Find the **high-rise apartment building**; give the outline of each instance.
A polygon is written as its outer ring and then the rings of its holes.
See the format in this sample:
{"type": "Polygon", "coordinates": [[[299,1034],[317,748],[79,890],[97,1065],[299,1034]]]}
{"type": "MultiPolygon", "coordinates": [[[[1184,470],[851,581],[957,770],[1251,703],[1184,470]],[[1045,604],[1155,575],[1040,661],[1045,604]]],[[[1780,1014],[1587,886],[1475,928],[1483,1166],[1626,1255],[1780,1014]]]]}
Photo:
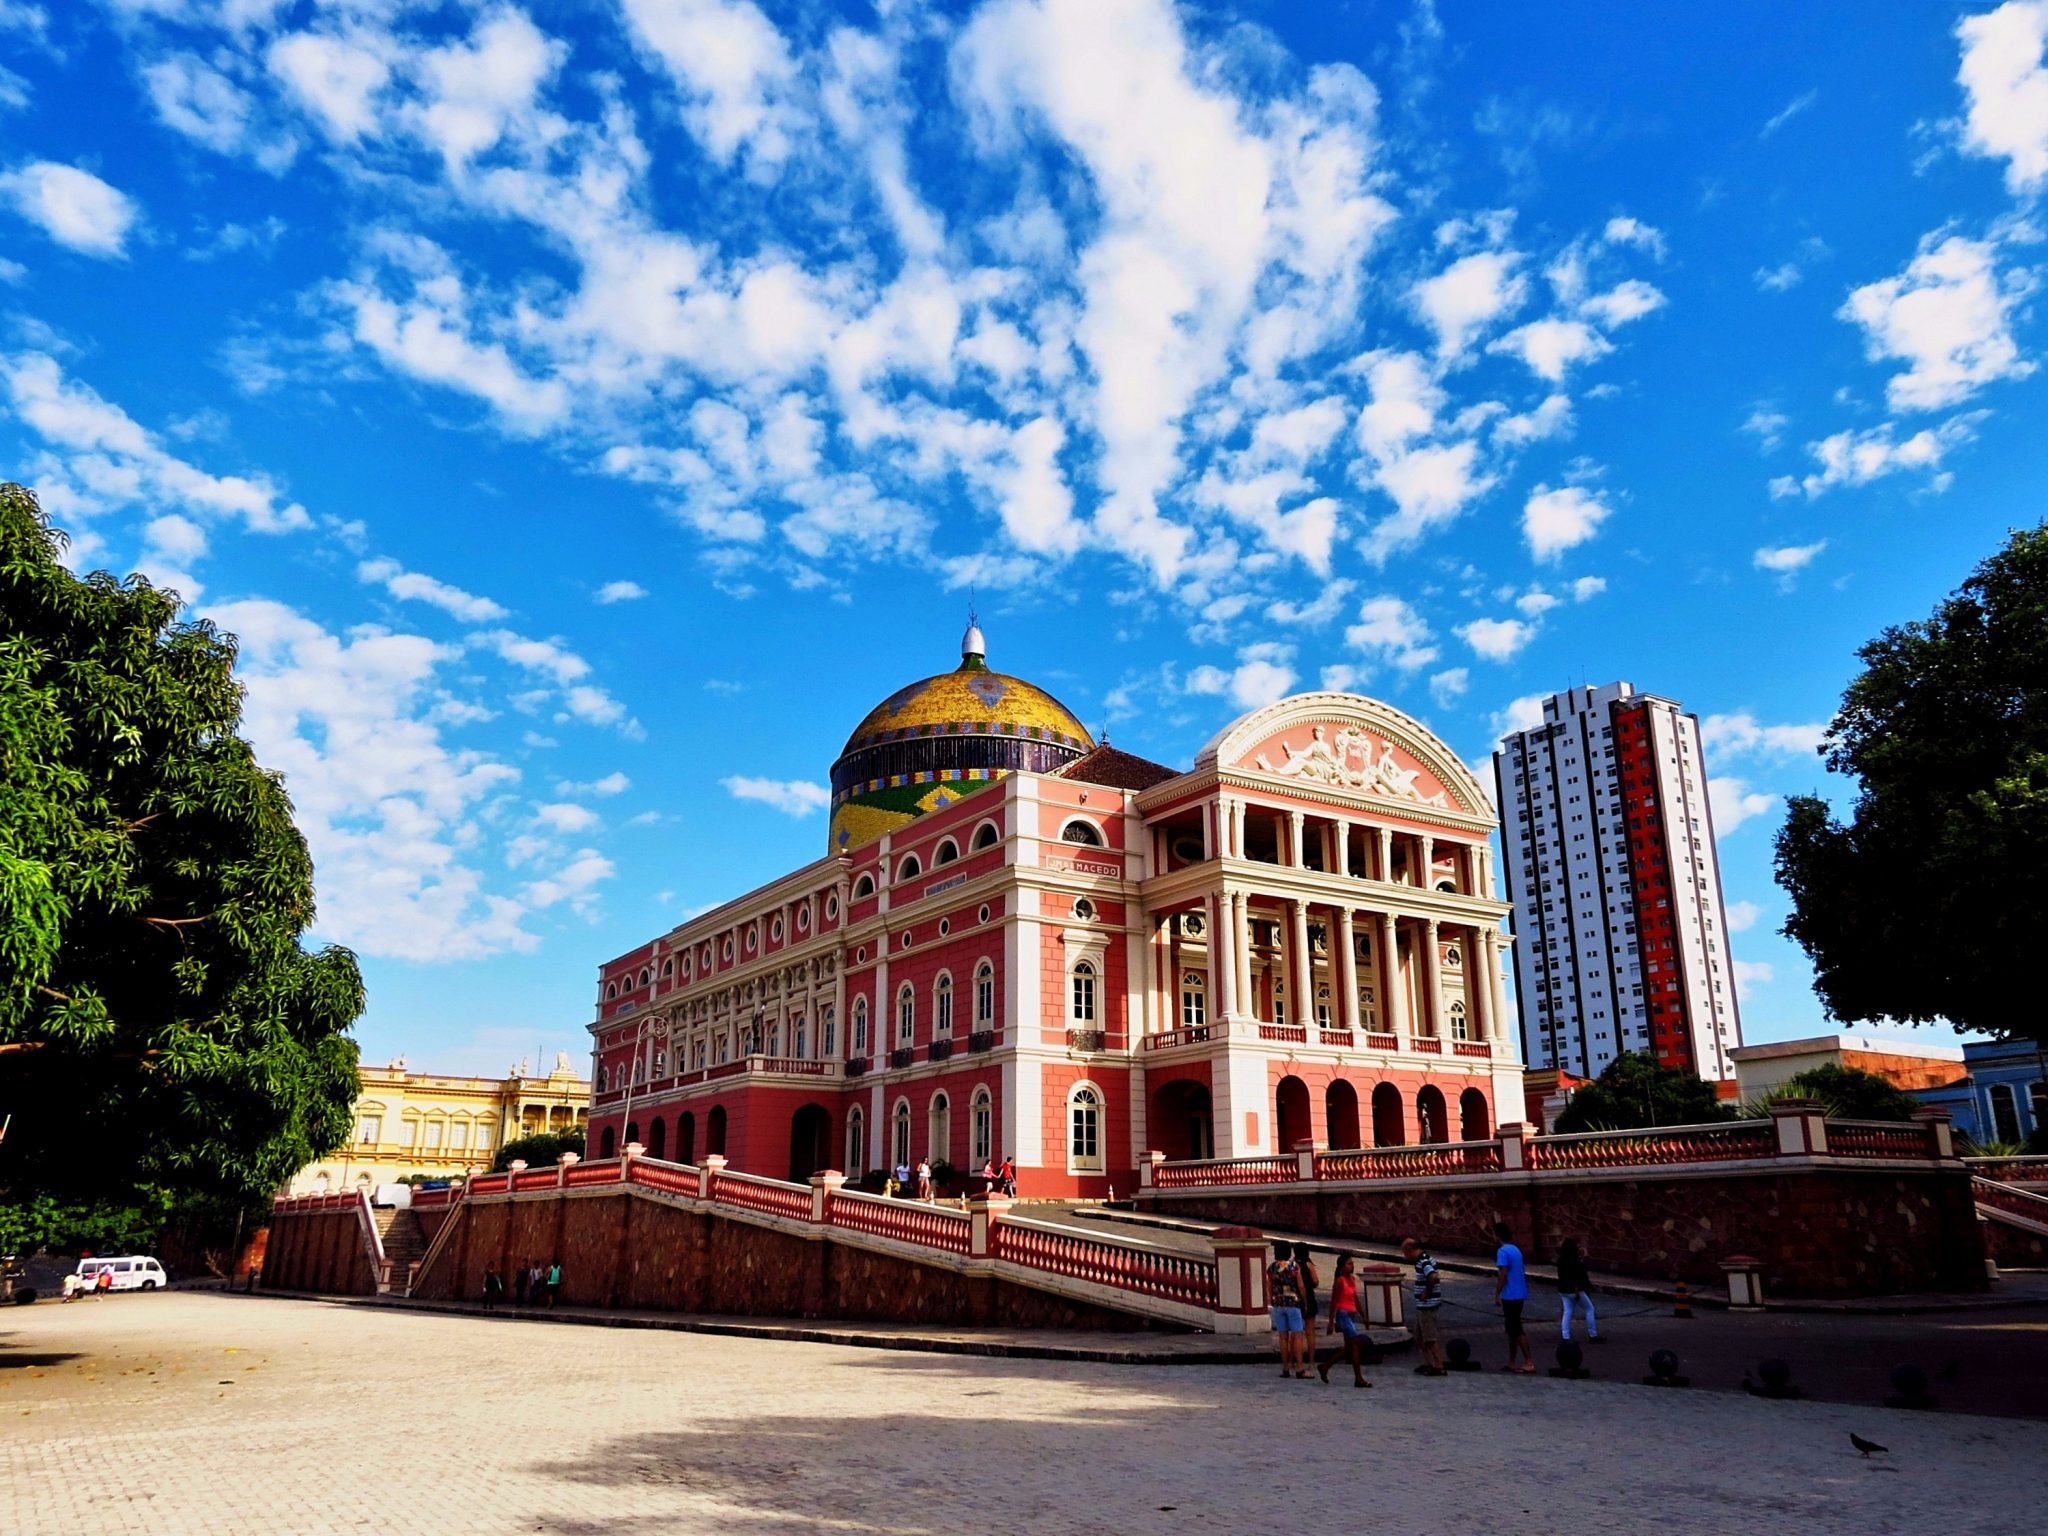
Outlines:
{"type": "Polygon", "coordinates": [[[1594,1077],[1622,1051],[1648,1052],[1663,1064],[1716,1080],[1734,1077],[1729,1051],[1741,1044],[1738,1004],[1697,718],[1673,701],[1618,684],[1570,689],[1543,702],[1543,724],[1506,737],[1494,755],[1507,892],[1511,901],[1520,1024],[1526,1064],[1594,1077]]]}

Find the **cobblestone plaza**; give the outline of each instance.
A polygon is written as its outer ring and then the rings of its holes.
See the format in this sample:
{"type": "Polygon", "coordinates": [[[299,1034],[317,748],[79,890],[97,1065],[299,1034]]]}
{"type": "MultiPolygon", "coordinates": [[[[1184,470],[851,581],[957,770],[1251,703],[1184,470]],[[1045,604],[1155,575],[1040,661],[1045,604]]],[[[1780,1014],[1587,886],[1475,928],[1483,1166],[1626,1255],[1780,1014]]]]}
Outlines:
{"type": "Polygon", "coordinates": [[[1583,1382],[1481,1375],[1423,1381],[1397,1360],[1376,1372],[1373,1392],[1282,1381],[1264,1366],[1118,1366],[927,1355],[653,1331],[566,1326],[217,1294],[171,1293],[0,1313],[0,1530],[27,1536],[109,1529],[272,1536],[341,1532],[598,1533],[831,1530],[851,1533],[1346,1530],[1639,1532],[1652,1524],[1685,1531],[2008,1532],[2033,1525],[2038,1423],[1583,1382]],[[1867,1462],[1848,1443],[1852,1429],[1891,1448],[1867,1462]]]}

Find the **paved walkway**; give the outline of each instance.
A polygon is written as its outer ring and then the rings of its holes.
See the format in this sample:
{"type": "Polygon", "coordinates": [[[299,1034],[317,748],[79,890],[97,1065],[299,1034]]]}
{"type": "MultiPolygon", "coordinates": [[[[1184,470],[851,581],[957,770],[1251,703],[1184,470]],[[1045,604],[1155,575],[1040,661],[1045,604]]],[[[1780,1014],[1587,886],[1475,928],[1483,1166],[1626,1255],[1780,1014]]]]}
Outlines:
{"type": "Polygon", "coordinates": [[[0,1530],[43,1536],[118,1529],[173,1536],[331,1536],[338,1532],[460,1531],[466,1536],[663,1536],[720,1531],[906,1536],[965,1531],[1017,1536],[1358,1529],[1636,1533],[1650,1525],[1703,1533],[1791,1530],[1862,1536],[2003,1536],[2038,1524],[2038,1424],[1487,1374],[1432,1381],[1389,1370],[1371,1393],[1286,1381],[1253,1366],[1137,1371],[1114,1365],[893,1354],[678,1332],[535,1327],[396,1309],[179,1293],[9,1310],[0,1321],[0,1530]],[[1854,1430],[1891,1448],[1867,1461],[1848,1442],[1854,1430]]]}

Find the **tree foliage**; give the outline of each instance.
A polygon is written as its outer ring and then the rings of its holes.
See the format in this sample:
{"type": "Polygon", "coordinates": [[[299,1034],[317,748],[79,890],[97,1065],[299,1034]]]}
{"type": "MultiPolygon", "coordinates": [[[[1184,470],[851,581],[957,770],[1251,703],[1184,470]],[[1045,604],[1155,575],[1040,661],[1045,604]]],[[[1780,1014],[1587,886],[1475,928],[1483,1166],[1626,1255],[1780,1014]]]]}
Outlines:
{"type": "Polygon", "coordinates": [[[1628,1052],[1617,1056],[1593,1082],[1575,1091],[1555,1127],[1558,1133],[1637,1129],[1659,1126],[1702,1124],[1731,1118],[1731,1110],[1718,1099],[1713,1085],[1686,1071],[1665,1067],[1646,1054],[1628,1052]]]}
{"type": "Polygon", "coordinates": [[[564,1152],[572,1152],[581,1157],[585,1151],[585,1134],[581,1129],[565,1132],[541,1132],[509,1140],[500,1147],[492,1164],[492,1171],[506,1171],[514,1159],[523,1160],[532,1168],[556,1164],[564,1152]]]}
{"type": "Polygon", "coordinates": [[[116,1211],[195,1203],[247,1206],[344,1141],[357,1088],[357,1049],[346,1033],[365,1003],[356,957],[338,946],[307,952],[299,940],[314,914],[313,867],[284,790],[239,735],[242,692],[233,675],[236,642],[203,621],[180,620],[178,598],[138,578],[74,577],[58,560],[64,544],[25,489],[0,485],[0,1110],[14,1117],[0,1153],[0,1201],[26,1215],[84,1201],[116,1211]]]}
{"type": "Polygon", "coordinates": [[[2004,1038],[2048,1039],[2048,1014],[2023,1002],[2033,994],[2033,946],[2048,923],[2048,526],[2017,532],[1926,620],[1889,628],[1858,652],[1865,668],[1846,691],[1822,749],[1828,768],[1857,778],[1861,789],[1846,825],[1817,796],[1792,799],[1776,847],[1777,878],[1792,900],[1785,931],[1813,960],[1819,997],[1837,1020],[1938,1021],[2004,1038]]]}
{"type": "Polygon", "coordinates": [[[1908,1121],[1922,1105],[1918,1099],[1876,1074],[1835,1063],[1825,1063],[1798,1073],[1760,1099],[1759,1108],[1767,1111],[1769,1104],[1788,1099],[1812,1099],[1824,1104],[1828,1117],[1857,1120],[1908,1121]]]}

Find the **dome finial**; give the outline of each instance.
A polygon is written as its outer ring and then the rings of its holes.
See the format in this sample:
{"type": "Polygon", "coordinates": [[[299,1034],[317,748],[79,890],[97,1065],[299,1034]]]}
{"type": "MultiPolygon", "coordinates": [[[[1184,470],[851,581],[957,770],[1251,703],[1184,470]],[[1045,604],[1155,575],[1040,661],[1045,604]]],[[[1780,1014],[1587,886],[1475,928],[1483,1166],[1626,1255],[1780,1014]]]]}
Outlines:
{"type": "Polygon", "coordinates": [[[962,664],[977,665],[985,664],[986,652],[985,639],[978,623],[978,615],[974,606],[970,603],[968,625],[961,642],[962,664]]]}

